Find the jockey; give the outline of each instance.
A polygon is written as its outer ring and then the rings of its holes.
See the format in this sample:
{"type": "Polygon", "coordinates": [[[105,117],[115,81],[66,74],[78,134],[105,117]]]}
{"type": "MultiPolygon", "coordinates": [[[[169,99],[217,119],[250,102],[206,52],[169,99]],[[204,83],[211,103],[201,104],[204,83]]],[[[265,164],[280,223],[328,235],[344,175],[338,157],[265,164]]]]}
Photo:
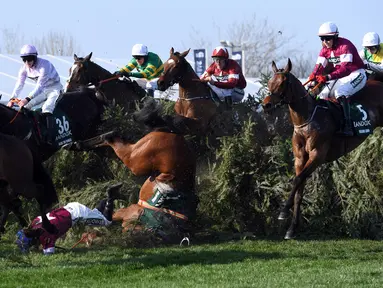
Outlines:
{"type": "Polygon", "coordinates": [[[246,87],[247,83],[242,72],[242,68],[240,66],[235,60],[229,59],[229,54],[226,48],[221,46],[217,46],[214,50],[212,54],[213,62],[200,77],[201,81],[209,83],[208,84],[217,95],[219,98],[224,99],[229,109],[231,108],[233,102],[240,102],[244,97],[244,88],[246,87]]]}
{"type": "Polygon", "coordinates": [[[344,38],[338,37],[339,33],[338,28],[334,22],[326,22],[320,26],[318,34],[322,43],[322,48],[320,52],[314,69],[308,80],[315,80],[319,83],[327,84],[318,97],[325,99],[329,97],[330,91],[333,91],[336,98],[340,103],[343,109],[345,121],[344,127],[340,132],[346,136],[354,136],[351,125],[349,97],[360,90],[365,86],[367,78],[365,73],[363,61],[360,57],[356,48],[350,41],[344,38]],[[322,74],[329,69],[329,74],[325,75],[322,74]]]}
{"type": "Polygon", "coordinates": [[[135,44],[132,49],[132,54],[133,58],[131,60],[127,65],[118,71],[113,74],[119,76],[133,77],[133,78],[141,88],[146,89],[148,95],[153,96],[154,92],[157,88],[157,81],[159,77],[163,71],[163,63],[159,56],[152,52],[148,52],[147,46],[140,44],[135,44]],[[132,72],[136,68],[138,72],[132,72]]]}
{"type": "Polygon", "coordinates": [[[18,104],[20,108],[24,106],[25,108],[29,109],[45,101],[42,107],[42,112],[45,116],[47,129],[46,142],[52,144],[54,140],[54,130],[55,120],[53,116],[53,111],[55,107],[55,104],[63,88],[62,84],[60,82],[60,77],[52,63],[47,60],[38,57],[37,49],[32,45],[27,44],[22,47],[20,52],[20,56],[24,64],[19,71],[18,78],[10,100],[7,105],[8,107],[12,107],[13,103],[12,100],[18,97],[24,86],[27,77],[36,83],[35,87],[26,98],[21,100],[18,104]]]}
{"type": "Polygon", "coordinates": [[[77,202],[68,203],[66,206],[53,210],[47,214],[48,220],[57,228],[57,234],[51,234],[42,228],[42,221],[41,216],[35,218],[27,229],[19,230],[15,237],[17,237],[16,242],[22,253],[28,253],[31,246],[42,245],[44,255],[54,254],[55,250],[55,244],[58,239],[66,234],[69,229],[78,223],[90,226],[109,226],[112,222],[112,217],[114,206],[113,200],[118,198],[118,191],[123,183],[119,183],[108,188],[107,190],[108,198],[101,200],[97,207],[92,210],[84,205],[77,202]]]}
{"type": "Polygon", "coordinates": [[[364,35],[362,44],[365,48],[359,52],[359,56],[360,55],[365,64],[365,68],[372,71],[378,75],[383,76],[383,43],[380,42],[380,38],[378,34],[374,32],[369,32],[364,35]]]}

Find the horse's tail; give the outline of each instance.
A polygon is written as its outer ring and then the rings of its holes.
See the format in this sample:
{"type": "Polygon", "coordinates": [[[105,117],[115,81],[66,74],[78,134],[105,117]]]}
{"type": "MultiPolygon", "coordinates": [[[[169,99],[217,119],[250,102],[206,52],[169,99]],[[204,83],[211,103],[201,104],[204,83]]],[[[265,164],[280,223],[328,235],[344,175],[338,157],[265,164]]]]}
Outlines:
{"type": "Polygon", "coordinates": [[[161,127],[167,125],[161,116],[161,105],[158,104],[154,98],[149,98],[144,101],[144,106],[138,111],[137,111],[133,114],[133,118],[135,122],[141,123],[152,128],[161,127]]]}
{"type": "Polygon", "coordinates": [[[158,128],[167,128],[170,130],[174,130],[174,128],[170,121],[165,121],[166,118],[161,116],[162,107],[155,99],[150,97],[146,100],[145,100],[143,108],[133,114],[133,118],[135,122],[141,123],[153,129],[158,128]]]}

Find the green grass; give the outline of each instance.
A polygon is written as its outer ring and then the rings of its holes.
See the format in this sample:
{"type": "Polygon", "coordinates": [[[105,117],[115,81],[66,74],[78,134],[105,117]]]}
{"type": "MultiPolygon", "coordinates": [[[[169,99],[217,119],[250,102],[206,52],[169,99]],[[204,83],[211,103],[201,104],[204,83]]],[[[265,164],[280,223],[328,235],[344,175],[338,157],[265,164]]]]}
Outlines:
{"type": "Polygon", "coordinates": [[[106,247],[78,248],[70,252],[60,252],[52,256],[44,256],[36,252],[21,257],[10,242],[2,240],[0,247],[0,287],[199,287],[383,287],[383,243],[376,241],[348,240],[332,241],[242,241],[219,244],[193,245],[189,247],[180,247],[176,246],[152,249],[123,249],[119,247],[106,247]]]}

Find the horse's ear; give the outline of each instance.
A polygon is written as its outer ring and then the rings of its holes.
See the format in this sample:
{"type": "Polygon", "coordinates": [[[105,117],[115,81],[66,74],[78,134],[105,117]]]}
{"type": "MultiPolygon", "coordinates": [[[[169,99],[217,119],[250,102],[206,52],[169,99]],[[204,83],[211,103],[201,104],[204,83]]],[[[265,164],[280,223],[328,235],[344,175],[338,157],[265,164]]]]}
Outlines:
{"type": "Polygon", "coordinates": [[[181,57],[186,57],[190,51],[191,48],[189,48],[189,49],[185,51],[180,54],[181,57]]]}
{"type": "Polygon", "coordinates": [[[85,61],[90,61],[90,60],[92,56],[92,51],[90,54],[85,57],[84,58],[85,61]]]}
{"type": "Polygon", "coordinates": [[[275,74],[276,73],[278,72],[278,69],[274,61],[272,61],[272,68],[275,74]]]}
{"type": "Polygon", "coordinates": [[[284,72],[290,72],[292,68],[292,64],[290,58],[288,58],[288,62],[284,70],[286,71],[284,72]]]}
{"type": "Polygon", "coordinates": [[[77,61],[80,59],[78,57],[75,53],[74,55],[74,60],[77,61]]]}
{"type": "Polygon", "coordinates": [[[174,50],[173,46],[170,50],[170,55],[173,55],[174,54],[174,50]]]}

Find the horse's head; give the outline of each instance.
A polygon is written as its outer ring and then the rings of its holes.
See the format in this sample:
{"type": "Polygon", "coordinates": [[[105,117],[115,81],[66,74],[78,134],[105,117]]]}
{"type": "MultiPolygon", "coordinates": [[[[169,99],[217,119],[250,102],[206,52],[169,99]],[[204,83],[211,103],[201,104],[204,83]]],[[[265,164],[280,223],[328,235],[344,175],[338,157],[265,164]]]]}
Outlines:
{"type": "Polygon", "coordinates": [[[181,53],[175,52],[173,46],[170,51],[170,57],[164,64],[164,70],[158,81],[158,86],[159,90],[164,91],[174,84],[179,82],[182,78],[184,74],[187,70],[189,64],[185,58],[189,54],[190,49],[185,51],[181,53]]]}
{"type": "Polygon", "coordinates": [[[102,79],[109,77],[111,73],[90,60],[92,56],[92,51],[90,54],[84,57],[79,57],[74,53],[74,58],[75,62],[69,70],[69,78],[64,92],[68,92],[76,90],[82,86],[86,86],[89,84],[98,85],[99,81],[102,79]]]}
{"type": "Polygon", "coordinates": [[[291,83],[290,82],[293,77],[290,73],[292,66],[290,59],[288,59],[288,63],[284,69],[278,69],[274,61],[272,63],[272,67],[274,74],[272,78],[268,82],[268,88],[270,93],[263,101],[262,105],[265,112],[269,112],[278,105],[287,104],[291,103],[293,101],[292,97],[293,97],[292,93],[287,93],[288,87],[291,83]]]}

